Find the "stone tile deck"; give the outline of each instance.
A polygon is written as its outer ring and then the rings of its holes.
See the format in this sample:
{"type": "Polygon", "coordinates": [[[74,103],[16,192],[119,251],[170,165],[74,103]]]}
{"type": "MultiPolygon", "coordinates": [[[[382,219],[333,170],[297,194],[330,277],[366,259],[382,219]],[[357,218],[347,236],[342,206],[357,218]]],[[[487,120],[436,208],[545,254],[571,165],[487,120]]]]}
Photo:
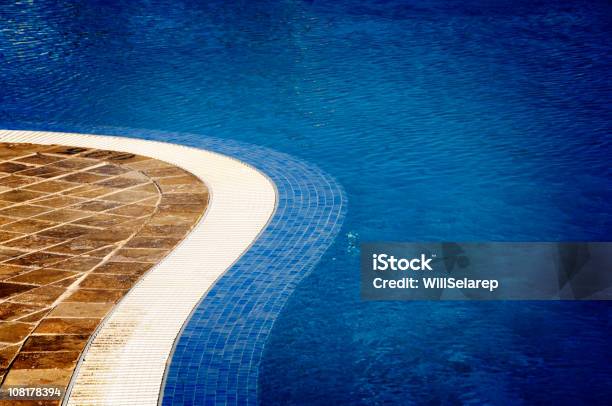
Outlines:
{"type": "MultiPolygon", "coordinates": [[[[168,254],[189,232],[203,214],[208,204],[208,190],[200,180],[188,172],[159,160],[133,154],[89,148],[27,144],[0,143],[0,375],[3,389],[13,386],[57,386],[64,390],[68,384],[80,355],[93,332],[113,307],[147,271],[168,254]]],[[[49,400],[41,404],[58,404],[60,400],[49,400]]],[[[40,404],[26,401],[22,404],[40,404]]]]}

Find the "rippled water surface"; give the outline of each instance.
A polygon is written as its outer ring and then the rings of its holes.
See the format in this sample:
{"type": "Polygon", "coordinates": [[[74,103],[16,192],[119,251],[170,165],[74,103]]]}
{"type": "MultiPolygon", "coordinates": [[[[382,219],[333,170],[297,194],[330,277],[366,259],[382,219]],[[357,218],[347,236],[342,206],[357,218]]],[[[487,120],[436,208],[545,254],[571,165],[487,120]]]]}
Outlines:
{"type": "MultiPolygon", "coordinates": [[[[372,303],[359,301],[357,246],[364,240],[612,240],[612,121],[611,62],[612,7],[608,1],[291,1],[188,1],[78,2],[27,1],[0,6],[0,125],[22,129],[50,123],[67,130],[83,125],[143,128],[226,137],[271,147],[313,162],[337,178],[347,190],[350,207],[343,234],[316,270],[299,287],[274,328],[260,375],[260,398],[263,403],[429,403],[486,402],[508,404],[531,402],[602,403],[612,395],[611,305],[604,303],[372,303]]],[[[198,137],[177,135],[169,140],[198,146],[198,137]]]]}

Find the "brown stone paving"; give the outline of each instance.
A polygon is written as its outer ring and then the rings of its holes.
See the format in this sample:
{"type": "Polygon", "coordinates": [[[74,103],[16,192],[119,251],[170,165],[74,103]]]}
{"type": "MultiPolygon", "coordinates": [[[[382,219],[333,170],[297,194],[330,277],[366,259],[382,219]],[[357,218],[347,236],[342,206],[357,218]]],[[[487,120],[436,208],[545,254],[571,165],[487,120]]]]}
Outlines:
{"type": "MultiPolygon", "coordinates": [[[[187,234],[203,214],[208,202],[208,190],[199,179],[178,167],[150,158],[126,153],[74,147],[0,143],[0,380],[3,391],[12,386],[40,387],[51,386],[66,388],[83,348],[104,317],[149,269],[166,256],[187,234]]],[[[60,399],[50,400],[0,400],[0,404],[60,404],[60,399]]]]}

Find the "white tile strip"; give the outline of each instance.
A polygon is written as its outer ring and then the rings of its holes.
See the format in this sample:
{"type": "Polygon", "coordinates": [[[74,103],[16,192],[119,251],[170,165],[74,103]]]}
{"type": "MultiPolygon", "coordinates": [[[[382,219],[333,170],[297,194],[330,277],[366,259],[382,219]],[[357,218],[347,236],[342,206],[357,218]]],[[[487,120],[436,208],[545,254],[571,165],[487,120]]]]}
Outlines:
{"type": "Polygon", "coordinates": [[[207,185],[210,195],[209,205],[203,218],[185,240],[135,286],[114,309],[92,340],[73,378],[70,392],[65,403],[69,405],[156,405],[164,372],[175,338],[194,307],[215,282],[249,247],[265,227],[276,208],[276,187],[264,174],[241,162],[224,155],[178,145],[129,138],[65,133],[0,130],[0,142],[15,142],[66,145],[122,151],[147,156],[171,163],[192,173],[207,185]]]}

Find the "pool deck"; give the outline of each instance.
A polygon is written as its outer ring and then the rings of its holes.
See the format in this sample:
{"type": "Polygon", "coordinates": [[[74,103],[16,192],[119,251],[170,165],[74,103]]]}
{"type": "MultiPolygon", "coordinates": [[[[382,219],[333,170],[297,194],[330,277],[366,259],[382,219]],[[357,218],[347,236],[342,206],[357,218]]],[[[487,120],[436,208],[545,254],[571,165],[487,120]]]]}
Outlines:
{"type": "Polygon", "coordinates": [[[81,352],[93,332],[114,304],[161,258],[167,255],[187,234],[202,215],[208,201],[208,191],[201,181],[183,170],[155,159],[119,152],[75,147],[0,143],[0,298],[1,379],[4,387],[49,385],[65,389],[81,352]]]}
{"type": "MultiPolygon", "coordinates": [[[[37,228],[29,217],[36,217],[37,222],[54,222],[64,234],[42,235],[29,244],[43,244],[41,237],[59,239],[48,242],[61,247],[61,252],[45,250],[45,255],[10,256],[3,261],[29,270],[4,278],[9,279],[44,271],[37,279],[4,282],[7,286],[5,299],[33,307],[21,313],[8,306],[2,323],[22,323],[24,328],[20,343],[3,346],[7,353],[19,345],[17,358],[8,362],[10,367],[4,385],[28,385],[32,383],[63,386],[71,379],[65,404],[157,404],[165,369],[177,335],[193,308],[214,283],[249,247],[265,227],[275,210],[276,192],[274,184],[260,172],[241,162],[223,155],[175,145],[142,140],[77,134],[1,130],[0,142],[23,144],[15,146],[31,156],[37,152],[60,157],[67,151],[65,147],[48,147],[49,143],[86,149],[63,160],[76,162],[56,179],[42,178],[35,183],[57,182],[46,186],[47,192],[14,183],[0,195],[5,211],[16,205],[50,207],[32,203],[49,200],[60,207],[39,210],[27,208],[28,218],[9,222],[20,227],[9,230],[8,243],[48,232],[37,228]],[[73,227],[87,228],[96,239],[120,238],[128,242],[112,252],[106,245],[84,251],[84,241],[73,227]],[[86,154],[102,150],[138,155],[118,165],[97,161],[85,167],[86,154]],[[125,222],[123,234],[104,229],[108,214],[118,216],[140,216],[125,222]],[[106,199],[90,190],[92,182],[125,194],[105,205],[106,199]],[[75,182],[80,194],[66,199],[64,183],[75,182]],[[131,207],[132,189],[150,194],[137,201],[142,207],[131,207]],[[148,231],[128,239],[126,233],[135,229],[148,231]],[[56,211],[62,216],[37,218],[56,211]],[[37,294],[42,288],[59,295],[54,298],[50,292],[37,294]],[[113,183],[116,178],[131,180],[113,183]],[[161,210],[167,217],[156,216],[161,210]],[[129,170],[129,177],[119,169],[129,170]]],[[[31,166],[49,166],[53,163],[35,163],[31,157],[31,166]]],[[[23,163],[5,166],[6,170],[18,169],[23,163]]],[[[4,160],[22,159],[10,154],[4,160]]],[[[47,170],[38,170],[32,176],[40,175],[47,170]]],[[[5,177],[22,176],[18,172],[5,177]]]]}

